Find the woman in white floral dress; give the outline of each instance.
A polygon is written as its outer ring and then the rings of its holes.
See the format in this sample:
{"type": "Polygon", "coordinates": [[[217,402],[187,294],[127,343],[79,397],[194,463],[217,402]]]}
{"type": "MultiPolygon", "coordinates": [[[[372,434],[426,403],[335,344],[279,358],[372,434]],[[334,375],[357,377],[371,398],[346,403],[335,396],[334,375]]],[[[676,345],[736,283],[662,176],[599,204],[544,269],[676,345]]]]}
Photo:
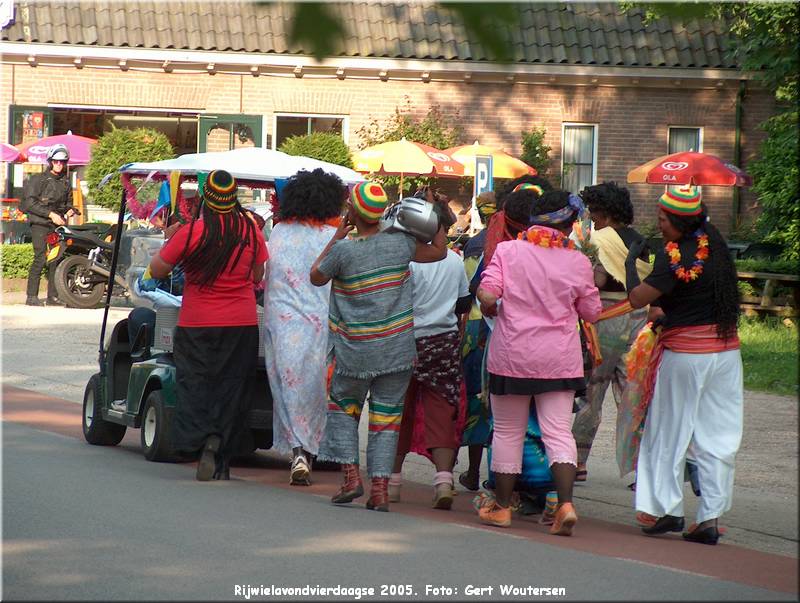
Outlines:
{"type": "Polygon", "coordinates": [[[279,197],[279,208],[269,242],[271,254],[268,262],[264,303],[264,356],[273,399],[273,448],[280,453],[293,453],[290,483],[296,485],[310,485],[311,457],[316,456],[326,426],[328,322],[330,286],[314,287],[309,280],[310,268],[336,230],[347,189],[338,177],[318,169],[311,172],[300,172],[288,180],[279,197]]]}

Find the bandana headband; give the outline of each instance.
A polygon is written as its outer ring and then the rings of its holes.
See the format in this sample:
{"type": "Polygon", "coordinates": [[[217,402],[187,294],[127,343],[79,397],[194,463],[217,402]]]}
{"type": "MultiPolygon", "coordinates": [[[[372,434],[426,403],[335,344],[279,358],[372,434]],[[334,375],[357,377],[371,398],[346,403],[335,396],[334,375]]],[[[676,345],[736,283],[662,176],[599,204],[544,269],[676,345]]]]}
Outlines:
{"type": "Polygon", "coordinates": [[[582,200],[577,195],[570,193],[567,205],[559,210],[543,214],[531,216],[530,221],[531,225],[541,225],[558,224],[566,221],[574,215],[579,215],[585,211],[585,207],[582,200]]]}

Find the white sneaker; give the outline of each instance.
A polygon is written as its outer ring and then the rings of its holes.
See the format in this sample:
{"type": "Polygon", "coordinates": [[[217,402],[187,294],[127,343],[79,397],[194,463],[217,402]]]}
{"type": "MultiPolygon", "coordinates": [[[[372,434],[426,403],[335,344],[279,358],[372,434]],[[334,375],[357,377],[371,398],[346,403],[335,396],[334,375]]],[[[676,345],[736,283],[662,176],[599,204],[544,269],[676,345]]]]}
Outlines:
{"type": "Polygon", "coordinates": [[[290,477],[290,485],[302,485],[307,486],[311,485],[310,475],[311,471],[310,467],[304,455],[300,454],[294,458],[291,466],[290,477]]]}
{"type": "Polygon", "coordinates": [[[125,399],[115,400],[111,402],[110,407],[113,410],[119,412],[127,412],[127,403],[125,399]]]}

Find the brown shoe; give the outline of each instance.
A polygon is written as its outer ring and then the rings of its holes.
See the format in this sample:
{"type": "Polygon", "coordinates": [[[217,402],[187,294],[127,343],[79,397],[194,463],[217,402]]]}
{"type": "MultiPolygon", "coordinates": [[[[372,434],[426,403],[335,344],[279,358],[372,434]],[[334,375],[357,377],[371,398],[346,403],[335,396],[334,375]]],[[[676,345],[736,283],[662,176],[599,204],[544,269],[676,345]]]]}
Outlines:
{"type": "Polygon", "coordinates": [[[432,507],[435,509],[439,509],[448,510],[452,508],[454,489],[452,483],[443,483],[434,486],[434,491],[432,503],[432,507]]]}
{"type": "Polygon", "coordinates": [[[572,503],[568,502],[559,505],[554,518],[553,524],[549,532],[554,535],[571,536],[574,525],[577,523],[578,518],[572,503]]]}
{"type": "Polygon", "coordinates": [[[351,502],[364,494],[363,485],[359,471],[359,465],[355,464],[341,464],[344,480],[340,490],[330,500],[335,504],[343,504],[351,502]]]}
{"type": "Polygon", "coordinates": [[[371,480],[371,491],[370,496],[366,503],[366,509],[387,512],[389,511],[388,487],[389,477],[373,477],[371,480]]]}

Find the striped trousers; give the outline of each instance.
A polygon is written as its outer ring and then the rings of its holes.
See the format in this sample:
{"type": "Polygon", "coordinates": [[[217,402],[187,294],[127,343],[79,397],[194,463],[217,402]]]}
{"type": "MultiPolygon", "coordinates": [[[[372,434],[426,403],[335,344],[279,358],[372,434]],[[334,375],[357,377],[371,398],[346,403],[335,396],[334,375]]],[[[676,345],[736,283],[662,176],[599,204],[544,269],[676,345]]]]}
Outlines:
{"type": "Polygon", "coordinates": [[[365,401],[369,393],[369,426],[367,448],[367,473],[369,477],[389,477],[392,472],[399,436],[405,395],[413,369],[408,369],[365,379],[347,376],[334,372],[331,382],[325,435],[320,446],[319,458],[344,464],[359,464],[359,437],[358,428],[365,401]]]}

